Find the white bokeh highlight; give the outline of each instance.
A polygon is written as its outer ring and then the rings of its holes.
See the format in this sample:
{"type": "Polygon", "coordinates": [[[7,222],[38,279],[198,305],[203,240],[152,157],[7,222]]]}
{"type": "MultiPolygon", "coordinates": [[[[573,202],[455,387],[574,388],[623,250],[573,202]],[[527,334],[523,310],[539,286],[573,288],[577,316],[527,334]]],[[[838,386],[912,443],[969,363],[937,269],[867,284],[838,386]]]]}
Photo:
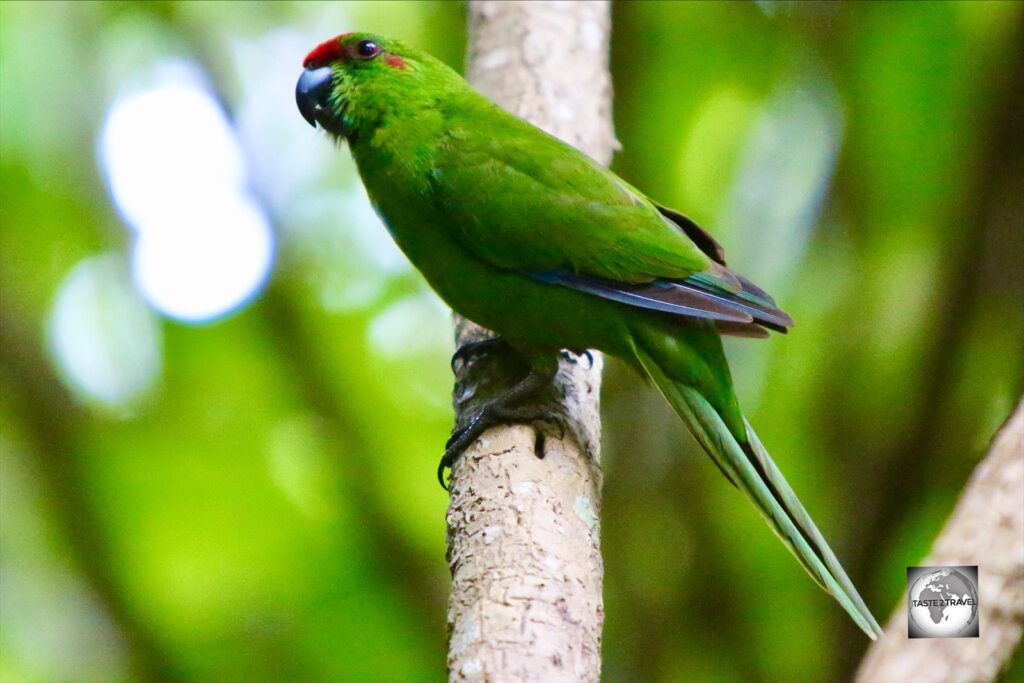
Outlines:
{"type": "Polygon", "coordinates": [[[51,353],[65,381],[76,393],[100,404],[115,407],[129,403],[147,392],[159,377],[162,360],[162,338],[158,320],[133,289],[124,257],[119,254],[103,254],[83,259],[68,274],[59,288],[48,325],[48,340],[51,353]]]}
{"type": "Polygon", "coordinates": [[[269,273],[274,255],[273,235],[267,216],[249,192],[245,159],[232,126],[209,89],[201,72],[189,63],[166,60],[146,75],[147,87],[117,98],[110,109],[99,140],[99,156],[115,203],[135,235],[131,261],[132,277],[142,297],[154,308],[169,317],[188,322],[200,322],[219,317],[240,306],[261,288],[269,273]]]}

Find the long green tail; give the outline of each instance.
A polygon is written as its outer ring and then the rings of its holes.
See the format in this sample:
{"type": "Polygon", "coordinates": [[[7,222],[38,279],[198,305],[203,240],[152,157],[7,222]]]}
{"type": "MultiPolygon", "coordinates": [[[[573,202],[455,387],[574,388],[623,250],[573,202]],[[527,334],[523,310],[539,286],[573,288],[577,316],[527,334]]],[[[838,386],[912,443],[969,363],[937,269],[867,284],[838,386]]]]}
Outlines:
{"type": "Polygon", "coordinates": [[[865,633],[874,640],[882,633],[880,628],[825,540],[745,419],[747,443],[741,444],[731,433],[718,413],[698,390],[668,377],[655,360],[641,349],[636,349],[637,357],[646,372],[656,384],[699,442],[726,476],[751,499],[771,527],[819,585],[836,599],[865,633]]]}

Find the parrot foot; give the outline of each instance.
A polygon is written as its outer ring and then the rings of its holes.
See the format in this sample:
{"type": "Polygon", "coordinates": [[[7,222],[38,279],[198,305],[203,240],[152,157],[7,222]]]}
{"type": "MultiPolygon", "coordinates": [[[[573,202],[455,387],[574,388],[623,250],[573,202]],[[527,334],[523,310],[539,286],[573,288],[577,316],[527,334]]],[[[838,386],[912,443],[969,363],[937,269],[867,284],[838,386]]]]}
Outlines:
{"type": "Polygon", "coordinates": [[[565,417],[553,411],[531,406],[519,408],[483,410],[467,426],[454,432],[448,441],[445,452],[439,463],[437,474],[439,482],[445,490],[450,490],[444,480],[444,469],[450,469],[458,458],[486,429],[499,424],[515,424],[532,423],[535,435],[534,454],[539,460],[545,457],[546,433],[535,424],[539,422],[554,424],[559,429],[559,438],[563,438],[569,426],[565,417]]]}
{"type": "Polygon", "coordinates": [[[578,363],[580,357],[585,357],[588,363],[587,367],[592,368],[594,364],[594,358],[592,353],[589,349],[584,349],[581,351],[577,351],[569,349],[565,349],[560,352],[560,357],[564,360],[571,363],[578,363]]]}
{"type": "Polygon", "coordinates": [[[451,359],[451,367],[453,372],[457,372],[457,367],[479,358],[485,357],[499,349],[507,349],[510,345],[502,338],[496,336],[465,344],[459,347],[453,355],[451,359]]]}
{"type": "MultiPolygon", "coordinates": [[[[501,424],[512,424],[532,422],[548,422],[558,426],[563,436],[568,427],[565,418],[551,410],[532,406],[517,407],[516,404],[528,398],[549,384],[554,376],[554,372],[540,372],[532,370],[525,378],[505,393],[488,402],[465,426],[454,431],[446,443],[446,449],[438,465],[437,474],[439,482],[444,490],[449,490],[444,480],[444,471],[451,468],[460,455],[490,427],[501,424]]],[[[544,435],[536,428],[535,453],[539,458],[543,458],[544,450],[544,435]]]]}

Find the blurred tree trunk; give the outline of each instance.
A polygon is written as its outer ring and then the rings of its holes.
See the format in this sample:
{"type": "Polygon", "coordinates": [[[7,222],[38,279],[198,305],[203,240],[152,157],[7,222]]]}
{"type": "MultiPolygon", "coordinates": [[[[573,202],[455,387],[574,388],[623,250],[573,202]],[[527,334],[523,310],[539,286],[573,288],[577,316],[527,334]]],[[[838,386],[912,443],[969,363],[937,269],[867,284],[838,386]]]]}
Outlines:
{"type": "Polygon", "coordinates": [[[157,683],[184,680],[180,674],[175,651],[162,641],[159,633],[146,617],[137,597],[130,596],[121,584],[118,554],[112,545],[102,518],[87,492],[86,456],[80,443],[88,417],[54,373],[50,362],[43,354],[44,343],[10,309],[5,301],[0,307],[0,392],[14,407],[27,441],[25,450],[33,459],[32,466],[69,554],[69,563],[79,572],[103,607],[118,634],[129,673],[134,679],[157,683]]]}
{"type": "MultiPolygon", "coordinates": [[[[451,681],[598,681],[600,672],[603,568],[599,545],[600,472],[599,459],[600,421],[598,405],[602,360],[598,354],[578,356],[565,353],[554,386],[537,401],[566,415],[571,428],[566,434],[551,434],[541,443],[544,459],[536,458],[534,430],[524,425],[489,429],[454,466],[451,478],[452,495],[447,515],[450,565],[453,583],[447,622],[451,635],[448,664],[451,681]]],[[[610,10],[608,2],[503,2],[480,0],[470,3],[468,78],[477,89],[510,111],[582,150],[606,166],[616,143],[611,125],[611,91],[608,61],[610,10]]],[[[482,403],[520,378],[526,369],[509,354],[497,354],[456,364],[455,408],[457,425],[463,425],[482,403]]],[[[467,320],[455,320],[458,347],[492,335],[467,320]]]]}
{"type": "Polygon", "coordinates": [[[978,564],[980,637],[974,638],[927,639],[910,642],[907,633],[907,603],[903,601],[886,627],[883,637],[871,646],[854,680],[861,683],[913,681],[919,683],[954,681],[993,682],[1010,659],[1024,632],[1024,471],[1024,403],[1023,399],[968,483],[952,516],[922,566],[953,566],[978,564]]]}

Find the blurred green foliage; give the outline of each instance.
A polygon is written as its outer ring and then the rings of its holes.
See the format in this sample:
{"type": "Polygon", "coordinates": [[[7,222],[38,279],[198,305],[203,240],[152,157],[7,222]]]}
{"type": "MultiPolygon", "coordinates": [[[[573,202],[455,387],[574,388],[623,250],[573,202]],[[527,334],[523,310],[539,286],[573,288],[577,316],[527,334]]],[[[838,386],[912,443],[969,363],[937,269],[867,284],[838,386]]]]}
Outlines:
{"type": "MultiPolygon", "coordinates": [[[[291,91],[304,51],[331,35],[358,28],[402,37],[462,69],[465,7],[460,3],[1,3],[0,9],[0,681],[438,681],[445,675],[444,496],[432,474],[451,421],[448,315],[394,250],[366,205],[350,160],[308,129],[295,111],[291,91]],[[253,192],[275,229],[276,257],[271,281],[241,308],[213,321],[192,325],[160,317],[140,302],[129,264],[133,238],[112,198],[96,149],[110,106],[170,59],[187,60],[206,73],[236,127],[253,192]],[[93,375],[75,374],[82,353],[93,375]]],[[[905,568],[922,560],[993,433],[1024,389],[1021,175],[1022,8],[1019,3],[623,3],[614,5],[613,62],[619,173],[657,199],[688,213],[720,237],[734,266],[767,287],[798,322],[789,336],[728,344],[744,409],[881,620],[902,597],[905,568]]],[[[606,567],[605,681],[818,681],[848,678],[868,643],[701,455],[657,394],[614,363],[606,374],[604,548],[606,567]]]]}

